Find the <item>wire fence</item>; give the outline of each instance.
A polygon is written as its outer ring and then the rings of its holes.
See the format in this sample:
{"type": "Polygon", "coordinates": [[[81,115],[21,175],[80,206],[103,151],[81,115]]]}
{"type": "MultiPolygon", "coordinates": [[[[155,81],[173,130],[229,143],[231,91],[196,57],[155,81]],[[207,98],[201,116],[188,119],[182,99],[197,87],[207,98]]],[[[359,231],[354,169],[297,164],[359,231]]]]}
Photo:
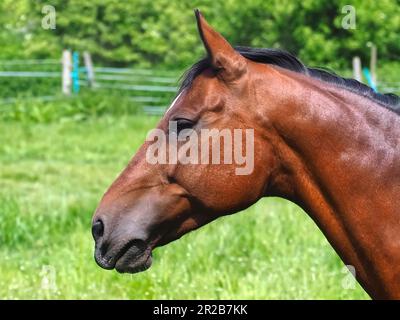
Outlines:
{"type": "Polygon", "coordinates": [[[0,66],[13,65],[60,65],[61,63],[61,61],[56,59],[26,59],[20,60],[14,59],[16,60],[0,60],[0,66]]]}
{"type": "Polygon", "coordinates": [[[385,92],[400,92],[400,82],[394,81],[380,81],[382,82],[378,82],[378,87],[380,91],[385,92]]]}
{"type": "MultiPolygon", "coordinates": [[[[111,91],[123,92],[127,95],[129,100],[138,105],[148,114],[160,114],[164,112],[167,104],[173,97],[178,88],[179,72],[162,70],[158,71],[147,69],[119,68],[113,67],[92,67],[92,79],[87,66],[80,66],[78,61],[76,70],[71,69],[68,76],[75,82],[72,87],[82,87],[88,90],[99,91],[111,91]]],[[[0,60],[0,80],[10,83],[8,80],[13,81],[17,78],[32,81],[34,85],[36,79],[59,79],[58,86],[63,82],[63,61],[55,59],[27,59],[25,60],[0,60]],[[36,70],[28,70],[34,68],[51,68],[47,71],[36,70]]],[[[28,99],[32,99],[42,101],[53,101],[64,97],[57,88],[53,94],[17,96],[12,97],[8,96],[0,96],[0,105],[5,104],[11,104],[28,99]]]]}
{"type": "Polygon", "coordinates": [[[30,71],[0,71],[0,77],[4,77],[11,78],[15,77],[30,78],[59,78],[60,76],[60,72],[50,72],[30,71]]]}
{"type": "MultiPolygon", "coordinates": [[[[100,91],[110,91],[125,92],[131,101],[141,106],[146,113],[151,114],[162,114],[173,97],[178,88],[179,73],[175,71],[127,68],[105,67],[94,67],[87,63],[85,58],[85,66],[79,66],[79,60],[71,64],[71,71],[67,70],[67,77],[70,77],[74,83],[71,87],[75,89],[81,87],[89,90],[100,91]]],[[[16,78],[32,81],[35,79],[48,79],[52,81],[59,79],[58,85],[65,80],[65,65],[62,59],[27,59],[25,60],[0,60],[0,80],[2,79],[8,83],[16,78]],[[27,70],[34,66],[45,70],[27,70]],[[5,70],[3,69],[15,68],[12,70],[5,70]],[[23,70],[14,70],[23,67],[23,70]]],[[[53,101],[64,97],[58,93],[62,90],[58,87],[56,93],[33,96],[29,95],[24,97],[18,96],[9,96],[5,97],[0,95],[0,104],[12,104],[25,99],[33,99],[43,101],[53,101]]],[[[378,90],[383,93],[390,92],[400,92],[400,81],[385,81],[383,80],[378,82],[378,90]]]]}

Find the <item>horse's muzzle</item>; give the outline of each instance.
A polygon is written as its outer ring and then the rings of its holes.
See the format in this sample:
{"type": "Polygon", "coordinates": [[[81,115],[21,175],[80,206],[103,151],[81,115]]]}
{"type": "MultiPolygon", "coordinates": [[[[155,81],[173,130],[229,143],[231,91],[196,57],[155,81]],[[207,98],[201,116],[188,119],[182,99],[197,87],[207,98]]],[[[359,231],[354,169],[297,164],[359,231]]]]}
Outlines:
{"type": "Polygon", "coordinates": [[[120,239],[117,237],[112,237],[110,233],[108,236],[104,234],[105,228],[103,221],[101,219],[97,219],[92,226],[92,232],[95,243],[95,252],[94,254],[95,260],[99,266],[105,269],[115,269],[119,272],[133,273],[143,271],[150,267],[152,262],[151,251],[151,247],[144,241],[139,239],[135,239],[128,241],[120,239]]]}
{"type": "Polygon", "coordinates": [[[95,246],[95,255],[94,253],[95,260],[99,266],[105,269],[115,269],[121,273],[134,273],[146,270],[151,266],[152,261],[151,248],[142,240],[135,239],[124,244],[111,246],[106,244],[95,246]]]}

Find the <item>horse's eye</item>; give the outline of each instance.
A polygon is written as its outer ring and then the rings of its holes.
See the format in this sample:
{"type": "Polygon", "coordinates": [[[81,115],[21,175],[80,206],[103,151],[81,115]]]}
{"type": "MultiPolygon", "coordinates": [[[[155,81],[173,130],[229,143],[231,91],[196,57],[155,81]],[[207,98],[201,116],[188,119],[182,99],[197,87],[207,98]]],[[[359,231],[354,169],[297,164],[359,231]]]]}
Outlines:
{"type": "Polygon", "coordinates": [[[194,122],[188,119],[183,118],[179,118],[175,120],[177,123],[177,134],[179,134],[182,130],[186,129],[190,129],[194,126],[194,122]]]}

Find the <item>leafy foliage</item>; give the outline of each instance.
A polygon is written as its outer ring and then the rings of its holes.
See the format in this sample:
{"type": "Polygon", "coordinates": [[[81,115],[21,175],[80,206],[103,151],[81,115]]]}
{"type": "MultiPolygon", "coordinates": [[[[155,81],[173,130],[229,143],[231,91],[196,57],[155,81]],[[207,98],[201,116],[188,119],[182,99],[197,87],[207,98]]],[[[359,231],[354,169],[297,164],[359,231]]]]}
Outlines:
{"type": "Polygon", "coordinates": [[[182,0],[178,1],[164,0],[153,1],[143,0],[120,1],[116,0],[94,0],[89,2],[57,0],[52,1],[57,13],[57,23],[55,31],[41,28],[42,8],[47,2],[42,0],[38,1],[23,0],[19,1],[5,0],[0,4],[0,22],[6,27],[0,31],[0,41],[6,44],[0,54],[2,58],[19,57],[58,58],[63,47],[82,51],[89,50],[97,63],[120,65],[133,65],[181,68],[188,65],[205,53],[198,38],[192,11],[196,7],[200,8],[210,22],[234,44],[265,47],[281,47],[301,57],[306,63],[316,65],[327,65],[331,67],[348,67],[352,56],[359,55],[366,61],[370,53],[366,46],[367,42],[372,41],[378,46],[380,60],[397,60],[400,55],[400,6],[398,0],[354,0],[351,4],[356,10],[356,29],[342,29],[342,20],[345,15],[342,11],[343,6],[348,4],[346,0],[306,0],[302,1],[280,0],[258,0],[196,1],[182,0]]]}

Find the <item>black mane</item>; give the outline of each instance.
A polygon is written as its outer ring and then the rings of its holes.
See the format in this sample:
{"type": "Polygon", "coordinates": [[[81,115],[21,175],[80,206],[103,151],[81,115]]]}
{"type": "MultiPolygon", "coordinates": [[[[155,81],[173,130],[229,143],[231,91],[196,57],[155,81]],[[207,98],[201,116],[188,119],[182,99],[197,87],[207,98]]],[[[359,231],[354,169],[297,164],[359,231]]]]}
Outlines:
{"type": "MultiPolygon", "coordinates": [[[[312,68],[306,67],[298,58],[285,51],[276,49],[241,47],[235,47],[235,50],[248,59],[256,62],[274,65],[296,72],[301,73],[326,82],[335,84],[352,92],[368,98],[400,115],[400,97],[392,93],[384,94],[378,93],[368,86],[353,79],[345,78],[339,76],[330,71],[317,68],[312,68]]],[[[184,74],[179,92],[187,87],[189,87],[195,78],[206,69],[212,67],[208,58],[204,58],[196,63],[184,74]]]]}

